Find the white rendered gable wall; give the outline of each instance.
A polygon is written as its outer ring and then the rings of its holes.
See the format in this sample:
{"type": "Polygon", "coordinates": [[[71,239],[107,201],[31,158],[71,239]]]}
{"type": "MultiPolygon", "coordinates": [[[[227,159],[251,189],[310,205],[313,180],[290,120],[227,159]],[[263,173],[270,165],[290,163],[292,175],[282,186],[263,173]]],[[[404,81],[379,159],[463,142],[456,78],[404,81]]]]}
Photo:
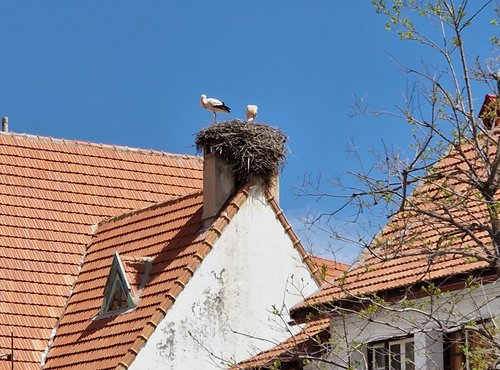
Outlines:
{"type": "Polygon", "coordinates": [[[216,357],[240,361],[262,350],[272,347],[273,343],[252,339],[249,335],[257,336],[277,343],[289,336],[284,329],[282,322],[275,323],[276,318],[270,312],[274,306],[279,309],[284,305],[289,308],[302,299],[316,290],[317,286],[287,234],[258,186],[254,186],[249,196],[215,244],[213,249],[198,268],[193,277],[130,367],[131,370],[176,369],[217,369],[224,368],[216,357]]]}

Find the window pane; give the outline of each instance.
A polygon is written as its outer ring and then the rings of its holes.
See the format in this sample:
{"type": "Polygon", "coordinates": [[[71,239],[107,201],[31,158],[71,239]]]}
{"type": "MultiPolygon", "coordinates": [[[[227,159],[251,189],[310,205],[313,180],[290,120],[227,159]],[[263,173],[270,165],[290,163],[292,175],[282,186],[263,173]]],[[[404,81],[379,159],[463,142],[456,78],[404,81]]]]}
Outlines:
{"type": "Polygon", "coordinates": [[[414,343],[412,342],[406,342],[405,345],[405,370],[413,370],[415,369],[414,362],[414,343]]]}
{"type": "Polygon", "coordinates": [[[390,369],[393,370],[402,370],[401,363],[401,348],[400,344],[394,344],[390,345],[390,369]]]}
{"type": "Polygon", "coordinates": [[[374,370],[385,370],[385,352],[383,347],[375,347],[377,348],[373,348],[373,353],[374,359],[373,357],[374,370]]]}

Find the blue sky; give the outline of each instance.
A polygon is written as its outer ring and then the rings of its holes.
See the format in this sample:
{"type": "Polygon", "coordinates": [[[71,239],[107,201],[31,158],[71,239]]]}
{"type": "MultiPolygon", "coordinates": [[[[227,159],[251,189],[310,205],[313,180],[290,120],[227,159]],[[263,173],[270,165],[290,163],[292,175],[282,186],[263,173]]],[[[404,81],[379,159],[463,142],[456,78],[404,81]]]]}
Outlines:
{"type": "MultiPolygon", "coordinates": [[[[292,191],[305,175],[336,177],[360,166],[358,161],[347,153],[347,149],[351,144],[358,148],[362,162],[368,162],[373,148],[380,148],[383,140],[387,145],[406,148],[409,142],[408,129],[402,122],[379,117],[349,117],[354,95],[362,96],[374,107],[387,111],[401,101],[400,95],[407,83],[406,77],[390,59],[389,53],[408,63],[427,57],[416,45],[401,42],[396,36],[384,29],[385,18],[375,13],[369,1],[335,0],[301,1],[297,0],[275,1],[258,0],[250,2],[227,0],[205,2],[188,0],[180,2],[166,1],[12,1],[0,0],[1,31],[0,36],[0,115],[9,117],[11,131],[63,138],[155,149],[169,152],[195,154],[194,137],[197,131],[211,123],[211,114],[200,107],[199,98],[202,93],[221,99],[232,108],[231,114],[219,118],[243,118],[245,106],[250,103],[259,105],[258,121],[280,127],[289,137],[290,154],[281,178],[281,205],[293,223],[309,209],[324,210],[333,206],[325,201],[297,198],[292,191]]],[[[497,30],[488,25],[489,19],[479,19],[480,26],[471,39],[474,50],[487,55],[487,37],[497,30]]],[[[338,259],[352,259],[353,251],[340,253],[338,259]]],[[[327,236],[314,236],[316,244],[327,243],[327,236]]],[[[479,91],[478,101],[482,101],[485,91],[479,91]]]]}

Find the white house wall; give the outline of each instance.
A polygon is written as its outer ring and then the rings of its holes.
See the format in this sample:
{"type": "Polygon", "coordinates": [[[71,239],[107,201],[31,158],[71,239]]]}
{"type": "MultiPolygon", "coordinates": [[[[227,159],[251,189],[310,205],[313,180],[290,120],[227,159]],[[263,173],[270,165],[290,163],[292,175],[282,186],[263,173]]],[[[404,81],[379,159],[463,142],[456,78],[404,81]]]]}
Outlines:
{"type": "MultiPolygon", "coordinates": [[[[360,314],[349,314],[333,322],[331,331],[334,339],[345,333],[348,333],[348,339],[340,342],[345,343],[339,345],[335,358],[331,358],[345,366],[349,366],[353,369],[366,369],[366,348],[362,345],[377,341],[400,338],[412,334],[414,339],[415,351],[415,368],[419,370],[428,370],[443,369],[443,356],[442,333],[439,329],[439,324],[444,323],[447,328],[459,327],[468,322],[482,318],[487,319],[500,317],[500,282],[484,285],[472,290],[466,289],[442,294],[433,297],[432,301],[428,298],[417,299],[411,307],[393,306],[388,310],[382,308],[378,314],[371,316],[371,320],[361,319],[360,314]],[[360,351],[347,356],[347,351],[340,348],[346,343],[360,345],[360,351]],[[418,311],[431,313],[430,315],[424,315],[418,311]]],[[[321,369],[341,369],[342,367],[322,364],[321,369]]],[[[318,369],[317,364],[313,364],[306,369],[318,369]]]]}
{"type": "Polygon", "coordinates": [[[284,327],[287,317],[282,322],[270,313],[273,309],[281,310],[283,306],[290,307],[317,289],[315,282],[303,263],[300,256],[260,190],[260,186],[255,186],[246,202],[241,207],[183,291],[131,366],[130,370],[176,369],[215,369],[224,368],[223,361],[230,360],[241,361],[261,350],[269,348],[289,336],[284,327]],[[266,340],[257,340],[253,336],[266,340]]]}

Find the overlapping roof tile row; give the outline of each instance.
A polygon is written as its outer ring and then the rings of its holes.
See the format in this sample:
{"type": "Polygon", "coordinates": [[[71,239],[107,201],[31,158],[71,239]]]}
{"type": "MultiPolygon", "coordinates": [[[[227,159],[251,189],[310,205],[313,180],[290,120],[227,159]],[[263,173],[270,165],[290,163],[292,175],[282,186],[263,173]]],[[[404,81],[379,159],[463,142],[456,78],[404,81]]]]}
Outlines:
{"type": "Polygon", "coordinates": [[[202,189],[202,158],[183,155],[173,155],[161,152],[10,133],[0,133],[0,353],[10,352],[10,334],[14,333],[16,369],[38,369],[51,332],[62,312],[68,295],[77,275],[85,249],[92,235],[92,226],[106,218],[172,198],[184,196],[202,189]]]}

